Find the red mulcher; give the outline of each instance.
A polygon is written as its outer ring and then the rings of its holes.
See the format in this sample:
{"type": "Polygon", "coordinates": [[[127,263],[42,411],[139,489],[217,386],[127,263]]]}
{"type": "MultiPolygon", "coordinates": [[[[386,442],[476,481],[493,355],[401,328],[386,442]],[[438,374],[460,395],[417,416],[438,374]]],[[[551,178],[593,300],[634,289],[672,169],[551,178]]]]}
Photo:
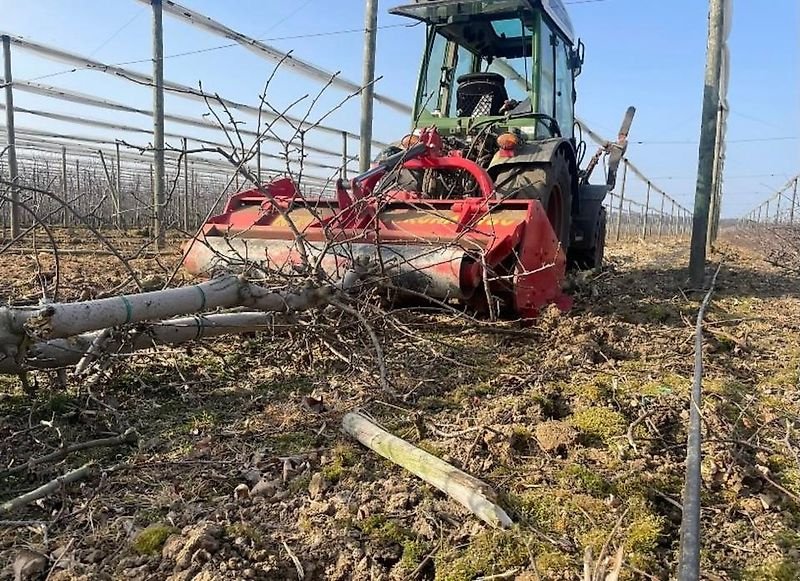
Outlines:
{"type": "Polygon", "coordinates": [[[307,261],[335,279],[342,277],[358,261],[380,265],[384,277],[377,277],[383,285],[441,301],[457,300],[481,312],[488,311],[489,297],[523,318],[532,318],[549,302],[567,309],[571,300],[562,293],[566,258],[548,217],[539,200],[498,199],[492,178],[480,165],[462,156],[458,150],[443,154],[441,139],[435,128],[428,128],[410,140],[417,143],[389,157],[346,185],[341,179],[336,184],[336,199],[306,199],[293,181],[285,177],[262,187],[237,194],[229,199],[222,214],[212,217],[186,247],[185,267],[194,274],[208,274],[218,267],[230,269],[254,263],[264,269],[290,274],[307,261]],[[427,199],[419,192],[388,187],[387,174],[401,170],[465,171],[476,183],[478,196],[458,199],[427,199]]]}

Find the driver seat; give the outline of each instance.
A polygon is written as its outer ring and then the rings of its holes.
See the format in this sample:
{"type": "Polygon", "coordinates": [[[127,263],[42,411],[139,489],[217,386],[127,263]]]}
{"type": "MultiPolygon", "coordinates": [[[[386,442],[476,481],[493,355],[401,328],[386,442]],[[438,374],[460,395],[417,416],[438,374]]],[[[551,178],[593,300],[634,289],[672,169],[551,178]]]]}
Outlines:
{"type": "Polygon", "coordinates": [[[508,94],[505,87],[505,78],[500,74],[489,72],[478,72],[461,75],[457,78],[456,105],[459,116],[477,117],[484,116],[495,116],[500,115],[500,110],[508,99],[508,94]]]}

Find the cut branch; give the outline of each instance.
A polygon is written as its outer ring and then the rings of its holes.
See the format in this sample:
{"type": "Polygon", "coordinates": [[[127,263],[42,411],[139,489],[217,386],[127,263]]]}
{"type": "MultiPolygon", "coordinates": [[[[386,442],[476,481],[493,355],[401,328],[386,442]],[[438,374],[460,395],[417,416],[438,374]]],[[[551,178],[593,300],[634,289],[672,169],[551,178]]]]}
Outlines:
{"type": "Polygon", "coordinates": [[[498,495],[489,485],[380,428],[360,413],[355,412],[346,414],[342,421],[343,430],[364,445],[389,460],[401,466],[440,490],[461,504],[486,523],[494,527],[508,528],[514,523],[503,509],[494,502],[498,495]]]}
{"type": "Polygon", "coordinates": [[[46,497],[56,492],[66,485],[73,483],[88,477],[93,473],[96,467],[95,463],[88,463],[83,466],[67,473],[53,480],[34,490],[6,502],[0,505],[0,512],[10,512],[27,505],[35,501],[46,497]]]}
{"type": "Polygon", "coordinates": [[[27,462],[0,473],[0,478],[4,478],[31,469],[41,464],[60,461],[75,452],[101,447],[109,447],[116,446],[127,443],[133,443],[138,439],[138,435],[133,428],[130,428],[122,434],[112,437],[92,440],[75,444],[61,448],[47,455],[31,459],[27,462]]]}

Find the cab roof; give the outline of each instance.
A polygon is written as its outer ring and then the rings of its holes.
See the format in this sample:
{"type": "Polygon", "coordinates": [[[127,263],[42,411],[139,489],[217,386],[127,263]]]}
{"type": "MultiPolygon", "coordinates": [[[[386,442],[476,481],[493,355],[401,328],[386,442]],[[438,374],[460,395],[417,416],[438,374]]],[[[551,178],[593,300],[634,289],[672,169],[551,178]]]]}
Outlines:
{"type": "Polygon", "coordinates": [[[390,13],[404,16],[432,24],[447,23],[452,17],[474,15],[491,16],[511,15],[522,10],[534,11],[542,9],[558,30],[571,44],[575,44],[576,39],[573,27],[566,9],[562,0],[417,0],[412,4],[403,5],[390,9],[390,13]]]}

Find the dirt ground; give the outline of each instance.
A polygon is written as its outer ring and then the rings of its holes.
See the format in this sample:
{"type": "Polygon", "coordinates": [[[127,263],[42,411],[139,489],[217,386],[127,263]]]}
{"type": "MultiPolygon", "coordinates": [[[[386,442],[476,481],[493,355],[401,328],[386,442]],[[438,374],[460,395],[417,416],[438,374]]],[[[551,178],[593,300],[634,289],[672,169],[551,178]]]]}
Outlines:
{"type": "MultiPolygon", "coordinates": [[[[72,381],[65,391],[50,372],[34,375],[35,399],[23,394],[18,378],[0,378],[0,501],[13,498],[91,460],[100,468],[91,476],[13,514],[0,514],[0,524],[0,580],[14,579],[13,564],[43,571],[20,578],[79,579],[429,579],[455,581],[478,579],[580,580],[587,548],[596,555],[612,555],[622,546],[622,579],[668,579],[676,568],[695,315],[703,294],[687,287],[685,241],[626,242],[609,248],[605,269],[573,281],[574,309],[565,315],[549,309],[531,328],[509,323],[476,326],[452,316],[405,310],[393,314],[379,330],[391,382],[402,397],[391,401],[382,393],[369,357],[350,359],[350,352],[371,349],[368,339],[356,345],[343,320],[339,347],[296,333],[276,332],[122,356],[107,381],[90,391],[72,381]],[[351,440],[338,430],[343,413],[359,408],[385,428],[492,485],[516,524],[510,531],[493,531],[437,490],[351,440]],[[130,427],[139,434],[135,444],[86,450],[9,475],[4,470],[67,445],[121,433],[130,427]]],[[[764,261],[758,246],[731,236],[711,259],[723,262],[708,319],[705,358],[702,578],[800,580],[800,385],[800,281],[764,261]]],[[[115,257],[91,254],[62,256],[60,300],[86,298],[114,288],[130,289],[126,271],[115,257]]],[[[19,304],[35,300],[42,280],[53,281],[45,244],[41,240],[40,276],[35,276],[36,253],[0,255],[1,300],[19,304]]],[[[133,268],[154,284],[162,282],[177,253],[131,261],[133,268]]],[[[138,247],[134,237],[116,240],[130,257],[138,247]]]]}

